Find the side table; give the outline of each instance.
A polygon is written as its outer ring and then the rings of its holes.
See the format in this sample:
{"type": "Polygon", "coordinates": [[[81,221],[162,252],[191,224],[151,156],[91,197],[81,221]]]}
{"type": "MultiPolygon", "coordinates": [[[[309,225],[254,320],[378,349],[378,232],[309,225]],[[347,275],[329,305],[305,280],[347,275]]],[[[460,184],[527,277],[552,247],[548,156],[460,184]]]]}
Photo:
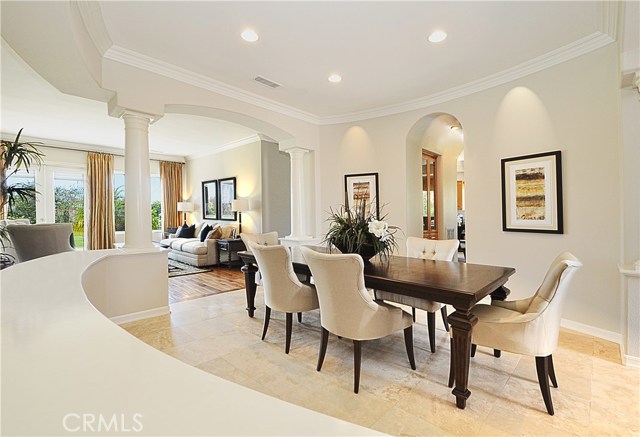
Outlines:
{"type": "Polygon", "coordinates": [[[234,265],[239,266],[243,265],[242,260],[238,257],[238,252],[246,250],[246,247],[240,237],[235,239],[223,239],[217,240],[217,245],[219,256],[219,264],[223,264],[227,265],[229,269],[234,265]]]}

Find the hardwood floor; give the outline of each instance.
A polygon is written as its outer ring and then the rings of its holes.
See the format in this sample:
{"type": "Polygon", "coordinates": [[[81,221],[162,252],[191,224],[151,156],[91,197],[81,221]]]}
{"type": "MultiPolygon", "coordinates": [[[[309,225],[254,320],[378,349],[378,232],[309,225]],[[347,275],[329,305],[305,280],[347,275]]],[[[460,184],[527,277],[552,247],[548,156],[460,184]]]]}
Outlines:
{"type": "Polygon", "coordinates": [[[215,267],[212,271],[208,272],[173,277],[169,279],[169,302],[170,304],[225,292],[244,288],[244,274],[237,268],[215,267]]]}

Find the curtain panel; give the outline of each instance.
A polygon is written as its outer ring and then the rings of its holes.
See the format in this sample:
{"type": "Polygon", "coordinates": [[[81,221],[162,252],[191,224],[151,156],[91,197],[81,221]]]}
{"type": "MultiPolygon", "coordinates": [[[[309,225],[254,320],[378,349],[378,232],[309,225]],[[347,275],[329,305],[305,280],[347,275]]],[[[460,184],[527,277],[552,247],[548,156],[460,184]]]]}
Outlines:
{"type": "Polygon", "coordinates": [[[165,231],[171,227],[179,227],[181,223],[180,213],[177,209],[177,204],[182,201],[183,163],[164,161],[160,161],[160,168],[161,184],[163,200],[163,227],[165,231]]]}
{"type": "Polygon", "coordinates": [[[114,198],[114,159],[113,155],[101,153],[89,152],[87,156],[88,207],[88,234],[87,249],[91,250],[108,249],[114,248],[115,239],[114,198]]]}

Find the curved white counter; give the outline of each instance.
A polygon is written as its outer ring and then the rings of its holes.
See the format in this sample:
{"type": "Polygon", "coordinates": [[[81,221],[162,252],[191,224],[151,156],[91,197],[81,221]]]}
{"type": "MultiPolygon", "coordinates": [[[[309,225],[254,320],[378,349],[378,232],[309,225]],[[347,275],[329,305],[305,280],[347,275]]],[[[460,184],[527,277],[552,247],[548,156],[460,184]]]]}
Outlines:
{"type": "Polygon", "coordinates": [[[77,435],[98,434],[181,435],[373,435],[377,432],[287,403],[224,380],[183,363],[148,346],[114,324],[90,304],[81,285],[81,275],[92,262],[100,263],[114,256],[132,256],[124,251],[101,251],[68,252],[23,263],[0,271],[1,338],[2,343],[1,392],[1,435],[77,435]]]}

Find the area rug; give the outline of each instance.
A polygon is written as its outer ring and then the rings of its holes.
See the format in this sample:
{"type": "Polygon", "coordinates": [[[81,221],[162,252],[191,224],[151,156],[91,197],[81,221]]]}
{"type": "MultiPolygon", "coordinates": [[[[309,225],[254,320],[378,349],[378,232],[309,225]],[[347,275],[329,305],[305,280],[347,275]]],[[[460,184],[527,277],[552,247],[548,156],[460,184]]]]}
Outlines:
{"type": "Polygon", "coordinates": [[[213,266],[203,267],[197,267],[184,263],[170,259],[168,259],[168,276],[171,277],[194,274],[198,273],[207,272],[213,270],[213,266]]]}

